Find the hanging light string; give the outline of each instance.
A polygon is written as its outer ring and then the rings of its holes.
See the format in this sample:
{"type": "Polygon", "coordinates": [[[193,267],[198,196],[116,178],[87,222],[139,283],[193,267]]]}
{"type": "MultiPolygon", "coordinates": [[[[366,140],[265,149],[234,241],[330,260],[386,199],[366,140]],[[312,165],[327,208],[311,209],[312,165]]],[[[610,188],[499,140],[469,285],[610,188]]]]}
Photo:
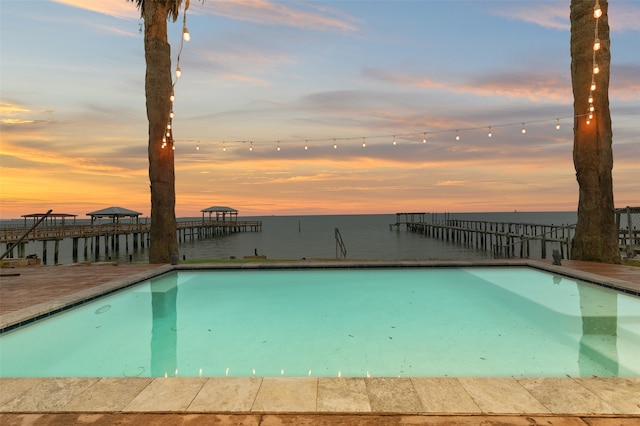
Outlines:
{"type": "MultiPolygon", "coordinates": [[[[169,119],[166,128],[165,135],[163,138],[162,148],[164,148],[169,144],[174,151],[175,149],[173,134],[172,123],[174,116],[173,104],[175,100],[175,87],[179,78],[181,77],[182,73],[180,65],[180,60],[185,41],[190,41],[190,34],[186,25],[187,15],[187,11],[189,7],[189,0],[185,0],[185,8],[183,14],[183,24],[180,42],[180,46],[177,57],[176,64],[175,79],[172,78],[172,88],[170,98],[170,103],[171,101],[169,119]]],[[[196,150],[200,150],[198,144],[196,150]]]]}
{"type": "Polygon", "coordinates": [[[527,135],[527,125],[538,123],[552,123],[557,131],[561,128],[561,120],[566,120],[587,117],[589,113],[572,116],[568,116],[545,119],[504,123],[461,128],[402,133],[361,136],[310,138],[300,139],[252,140],[229,140],[205,142],[199,139],[196,149],[200,150],[206,143],[221,147],[224,152],[229,146],[247,144],[249,151],[253,151],[256,146],[274,145],[277,152],[284,150],[284,145],[299,144],[306,150],[311,149],[311,143],[328,144],[336,150],[339,146],[338,142],[359,141],[363,149],[370,146],[369,141],[386,139],[392,147],[399,146],[402,141],[415,139],[416,143],[426,144],[435,135],[452,134],[455,141],[462,141],[464,133],[483,129],[488,130],[487,137],[492,138],[495,134],[495,129],[518,126],[522,135],[527,135]]]}
{"type": "Polygon", "coordinates": [[[597,87],[596,82],[596,76],[600,71],[597,61],[597,53],[601,47],[601,43],[599,39],[599,20],[603,13],[598,0],[596,0],[593,13],[593,17],[595,18],[595,31],[592,58],[592,75],[588,101],[589,104],[586,123],[589,124],[593,118],[593,114],[595,110],[594,103],[594,93],[597,87]]]}

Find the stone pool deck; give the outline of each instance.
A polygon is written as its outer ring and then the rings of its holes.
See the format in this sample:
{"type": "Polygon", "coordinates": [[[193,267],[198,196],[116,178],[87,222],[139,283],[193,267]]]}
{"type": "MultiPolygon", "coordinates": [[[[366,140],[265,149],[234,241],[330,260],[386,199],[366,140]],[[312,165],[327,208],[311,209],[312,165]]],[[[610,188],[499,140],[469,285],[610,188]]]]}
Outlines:
{"type": "MultiPolygon", "coordinates": [[[[271,377],[231,378],[18,378],[0,379],[0,424],[30,425],[95,424],[161,424],[320,425],[332,424],[359,425],[474,424],[621,425],[640,424],[640,378],[303,378],[271,377]]],[[[173,269],[168,265],[96,265],[17,268],[0,272],[0,329],[75,302],[173,269]]],[[[326,267],[346,262],[349,266],[368,265],[440,266],[505,265],[527,265],[620,288],[636,294],[640,291],[640,268],[569,261],[558,267],[546,261],[514,260],[510,261],[458,262],[359,262],[310,261],[281,265],[285,267],[326,267]]],[[[184,265],[179,268],[231,267],[256,268],[261,264],[237,264],[184,265]]]]}

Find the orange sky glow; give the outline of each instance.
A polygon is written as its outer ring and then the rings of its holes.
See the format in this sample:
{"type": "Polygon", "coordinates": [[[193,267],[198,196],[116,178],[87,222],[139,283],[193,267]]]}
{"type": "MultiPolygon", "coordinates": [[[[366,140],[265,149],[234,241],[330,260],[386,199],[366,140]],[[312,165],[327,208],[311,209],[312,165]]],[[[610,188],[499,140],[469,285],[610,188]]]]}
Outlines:
{"type": "MultiPolygon", "coordinates": [[[[462,11],[456,1],[422,2],[387,1],[301,2],[229,0],[202,3],[192,0],[187,22],[193,40],[185,45],[179,61],[184,75],[175,85],[176,192],[178,217],[199,217],[200,210],[214,205],[236,207],[241,216],[423,212],[576,211],[579,191],[572,160],[573,132],[573,103],[570,74],[568,7],[533,0],[507,4],[487,0],[481,8],[472,2],[462,11]],[[398,22],[390,33],[388,22],[398,22]]],[[[150,214],[144,81],[145,65],[139,15],[132,2],[105,0],[47,0],[37,9],[20,2],[3,3],[0,81],[0,219],[48,211],[79,215],[113,205],[150,214]]],[[[609,10],[612,46],[610,98],[614,138],[614,196],[616,207],[639,205],[640,59],[635,51],[640,25],[640,6],[632,2],[612,3],[609,10]]],[[[182,29],[181,19],[169,26],[174,68],[182,29]]]]}

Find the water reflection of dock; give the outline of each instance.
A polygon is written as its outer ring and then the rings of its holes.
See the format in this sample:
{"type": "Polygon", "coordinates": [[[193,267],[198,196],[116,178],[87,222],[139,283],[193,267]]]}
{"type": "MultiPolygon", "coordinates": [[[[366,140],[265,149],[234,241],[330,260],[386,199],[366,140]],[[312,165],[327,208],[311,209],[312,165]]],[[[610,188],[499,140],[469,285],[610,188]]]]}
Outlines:
{"type": "MultiPolygon", "coordinates": [[[[11,258],[15,257],[22,258],[26,257],[25,249],[28,242],[42,242],[43,261],[46,263],[48,243],[53,241],[54,247],[54,262],[58,263],[60,241],[67,239],[72,239],[72,255],[74,262],[78,260],[79,248],[82,247],[84,259],[88,259],[90,252],[96,260],[103,252],[106,256],[111,252],[119,252],[121,243],[127,248],[131,245],[134,250],[148,246],[150,223],[105,223],[103,224],[70,225],[64,224],[36,227],[15,247],[7,257],[11,258]]],[[[178,221],[177,226],[177,235],[179,243],[242,232],[260,232],[262,228],[262,221],[214,220],[203,219],[192,221],[178,221]]],[[[22,237],[30,229],[26,227],[8,227],[0,229],[0,243],[6,244],[7,249],[22,237]]]]}

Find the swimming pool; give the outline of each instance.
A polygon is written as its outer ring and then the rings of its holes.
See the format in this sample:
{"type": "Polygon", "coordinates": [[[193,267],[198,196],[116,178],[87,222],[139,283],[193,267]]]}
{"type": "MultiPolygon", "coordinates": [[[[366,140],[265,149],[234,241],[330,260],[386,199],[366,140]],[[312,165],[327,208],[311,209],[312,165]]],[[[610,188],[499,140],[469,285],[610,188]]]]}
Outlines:
{"type": "Polygon", "coordinates": [[[175,271],[0,336],[0,377],[8,377],[247,376],[321,376],[366,377],[522,376],[535,377],[640,377],[636,360],[640,349],[640,299],[605,288],[530,268],[514,267],[480,267],[472,268],[401,268],[175,271]]]}

